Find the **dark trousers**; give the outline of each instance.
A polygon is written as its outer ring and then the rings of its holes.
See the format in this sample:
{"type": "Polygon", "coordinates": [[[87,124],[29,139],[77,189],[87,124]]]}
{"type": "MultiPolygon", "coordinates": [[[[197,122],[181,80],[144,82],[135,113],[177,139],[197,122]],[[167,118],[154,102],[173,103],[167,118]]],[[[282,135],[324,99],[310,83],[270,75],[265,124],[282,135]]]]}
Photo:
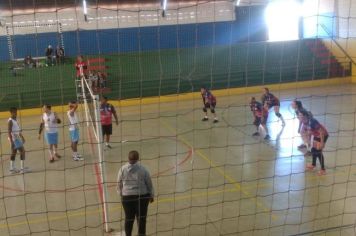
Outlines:
{"type": "Polygon", "coordinates": [[[318,158],[321,166],[322,171],[323,170],[325,170],[324,160],[324,156],[322,152],[322,150],[317,150],[314,148],[311,149],[312,155],[312,165],[315,166],[316,166],[316,161],[318,158]]]}
{"type": "MultiPolygon", "coordinates": [[[[320,159],[319,160],[321,167],[322,170],[325,170],[324,160],[324,156],[322,150],[317,150],[316,148],[312,148],[311,150],[312,154],[312,165],[315,166],[316,166],[316,159],[320,159]]],[[[328,139],[328,135],[324,136],[324,145],[325,145],[328,139]]],[[[314,141],[319,142],[321,142],[321,139],[317,137],[314,137],[314,141]]]]}
{"type": "Polygon", "coordinates": [[[122,197],[122,202],[125,213],[125,232],[126,236],[130,236],[132,235],[132,231],[135,218],[137,219],[138,227],[138,235],[141,236],[145,236],[146,234],[146,223],[147,213],[150,197],[151,196],[149,194],[145,195],[137,196],[139,195],[125,196],[122,197]]]}

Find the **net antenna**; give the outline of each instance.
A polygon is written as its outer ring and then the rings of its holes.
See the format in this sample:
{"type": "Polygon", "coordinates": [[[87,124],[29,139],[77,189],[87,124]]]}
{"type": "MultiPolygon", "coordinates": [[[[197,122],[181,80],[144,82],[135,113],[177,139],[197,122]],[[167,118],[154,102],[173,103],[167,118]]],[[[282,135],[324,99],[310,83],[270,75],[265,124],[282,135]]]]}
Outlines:
{"type": "Polygon", "coordinates": [[[194,89],[194,83],[193,85],[192,77],[194,73],[196,70],[195,66],[189,73],[189,74],[182,78],[182,80],[184,80],[188,81],[190,86],[191,86],[191,90],[193,93],[194,89]]]}
{"type": "Polygon", "coordinates": [[[103,190],[98,192],[100,195],[102,207],[104,229],[107,233],[112,231],[109,226],[109,219],[108,206],[107,195],[108,195],[105,176],[106,171],[105,164],[104,154],[103,149],[103,139],[101,123],[100,112],[100,99],[99,95],[94,93],[91,86],[88,82],[85,75],[83,65],[78,68],[80,72],[81,94],[77,93],[78,102],[82,103],[84,106],[84,110],[86,119],[85,122],[87,125],[87,129],[89,137],[89,142],[92,146],[92,148],[96,153],[98,157],[99,166],[100,170],[100,184],[99,189],[103,190]],[[93,138],[91,134],[95,134],[93,138]]]}

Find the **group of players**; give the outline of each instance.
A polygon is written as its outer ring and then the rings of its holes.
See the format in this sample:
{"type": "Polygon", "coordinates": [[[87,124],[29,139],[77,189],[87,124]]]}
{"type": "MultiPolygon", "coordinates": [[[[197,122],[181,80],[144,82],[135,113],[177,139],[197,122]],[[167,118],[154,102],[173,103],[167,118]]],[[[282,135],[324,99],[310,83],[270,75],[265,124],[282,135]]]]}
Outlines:
{"type": "MultiPolygon", "coordinates": [[[[316,161],[318,158],[322,169],[317,173],[321,175],[325,174],[324,156],[322,151],[328,138],[328,133],[324,126],[317,121],[310,112],[305,109],[300,101],[296,100],[291,103],[299,122],[298,132],[302,136],[303,144],[297,147],[306,151],[306,155],[312,155],[312,164],[308,164],[306,170],[314,170],[316,166],[316,161]]],[[[264,88],[261,102],[258,102],[255,97],[252,97],[249,104],[254,118],[253,124],[255,125],[257,130],[252,136],[259,136],[265,132],[265,141],[270,139],[268,131],[267,122],[269,111],[273,106],[275,114],[281,121],[283,126],[285,126],[285,122],[281,113],[279,112],[280,108],[280,102],[278,98],[270,92],[268,88],[264,88]],[[260,128],[264,131],[260,133],[260,128]]],[[[25,154],[24,144],[25,140],[22,134],[20,126],[17,120],[17,109],[13,107],[10,110],[11,116],[8,121],[8,138],[10,142],[12,150],[10,164],[10,173],[25,172],[29,170],[24,166],[25,154]],[[20,171],[14,167],[16,152],[20,153],[21,164],[20,171]]],[[[39,138],[40,140],[43,129],[45,129],[45,138],[49,147],[50,163],[61,157],[58,153],[58,126],[61,122],[56,113],[52,111],[50,105],[44,105],[39,132],[39,138]]],[[[76,111],[79,105],[75,102],[70,102],[68,108],[67,114],[69,126],[69,130],[73,160],[78,161],[84,160],[78,152],[79,132],[79,120],[76,111]]],[[[108,103],[106,97],[102,97],[100,110],[103,135],[105,140],[105,144],[108,148],[112,148],[109,143],[112,132],[112,115],[115,119],[116,125],[118,125],[118,118],[114,107],[108,103]]],[[[201,92],[204,115],[202,121],[208,121],[208,110],[209,108],[213,116],[213,122],[217,124],[218,120],[215,110],[216,104],[216,98],[209,89],[202,87],[201,92]]]]}
{"type": "MultiPolygon", "coordinates": [[[[9,109],[11,115],[8,121],[8,137],[11,146],[10,165],[10,173],[23,173],[31,171],[24,165],[25,157],[25,150],[24,146],[25,140],[21,128],[17,119],[17,108],[13,107],[9,109]],[[15,158],[18,151],[20,155],[20,169],[15,168],[15,158]]],[[[43,111],[39,131],[38,139],[41,139],[43,130],[45,131],[44,136],[49,148],[49,162],[52,163],[61,158],[61,156],[58,152],[58,125],[62,122],[56,112],[52,111],[51,105],[47,104],[42,107],[43,111]]],[[[69,103],[67,114],[69,134],[71,142],[72,157],[74,161],[82,161],[85,159],[78,153],[79,131],[80,120],[77,113],[78,103],[74,101],[69,103]]],[[[103,137],[107,148],[111,148],[109,143],[112,132],[112,117],[114,117],[116,125],[118,125],[118,118],[114,106],[108,103],[107,97],[103,96],[101,100],[100,112],[103,137]]]]}
{"type": "MultiPolygon", "coordinates": [[[[321,168],[317,175],[326,175],[323,151],[329,135],[325,127],[313,117],[312,113],[304,108],[301,101],[295,100],[291,104],[299,121],[298,132],[301,136],[304,144],[299,145],[298,149],[304,152],[306,156],[312,156],[312,163],[306,165],[306,170],[311,171],[316,168],[316,160],[319,160],[321,168]]],[[[251,97],[249,105],[254,118],[253,124],[256,126],[256,132],[251,135],[255,136],[259,136],[264,133],[265,134],[264,139],[268,140],[271,138],[268,131],[267,123],[269,111],[272,107],[276,115],[282,123],[282,127],[286,125],[285,121],[280,111],[280,102],[278,98],[270,92],[268,88],[263,88],[263,94],[261,98],[261,102],[257,101],[255,97],[251,97]]],[[[214,123],[218,122],[218,120],[215,112],[216,98],[207,88],[201,88],[201,93],[203,101],[203,110],[205,114],[203,121],[208,121],[207,109],[210,109],[214,117],[214,123]]]]}

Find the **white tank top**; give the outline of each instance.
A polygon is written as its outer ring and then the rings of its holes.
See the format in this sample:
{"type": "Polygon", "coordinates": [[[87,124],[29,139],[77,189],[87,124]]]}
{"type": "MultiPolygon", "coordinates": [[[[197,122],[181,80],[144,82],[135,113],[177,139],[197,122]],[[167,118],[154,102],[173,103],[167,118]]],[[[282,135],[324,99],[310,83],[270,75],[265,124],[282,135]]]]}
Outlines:
{"type": "Polygon", "coordinates": [[[77,129],[78,129],[79,120],[76,112],[75,111],[73,116],[70,115],[71,111],[68,111],[67,114],[69,121],[69,130],[71,131],[77,129]]]}
{"type": "Polygon", "coordinates": [[[43,120],[45,125],[45,129],[47,133],[56,133],[58,132],[58,128],[57,121],[55,117],[54,112],[51,112],[49,115],[46,113],[43,114],[43,120]]]}
{"type": "Polygon", "coordinates": [[[21,129],[17,121],[17,120],[11,118],[10,117],[8,121],[10,121],[8,122],[12,121],[12,128],[11,135],[13,140],[21,138],[20,137],[20,135],[21,129]]]}

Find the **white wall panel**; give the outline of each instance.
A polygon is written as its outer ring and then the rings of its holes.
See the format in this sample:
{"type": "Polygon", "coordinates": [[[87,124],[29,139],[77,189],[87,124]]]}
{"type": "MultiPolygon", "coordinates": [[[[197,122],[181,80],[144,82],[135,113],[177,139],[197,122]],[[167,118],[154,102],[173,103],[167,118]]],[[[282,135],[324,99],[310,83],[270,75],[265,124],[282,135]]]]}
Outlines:
{"type": "MultiPolygon", "coordinates": [[[[165,25],[184,24],[211,22],[230,21],[235,19],[234,8],[234,3],[227,1],[213,1],[211,2],[195,5],[189,4],[169,5],[164,18],[161,17],[161,11],[158,4],[141,6],[134,6],[118,9],[113,7],[109,8],[88,8],[88,17],[89,21],[85,22],[81,8],[62,9],[57,11],[25,14],[18,14],[11,17],[6,15],[6,25],[14,28],[15,34],[23,34],[51,32],[57,32],[56,22],[61,22],[64,31],[73,31],[79,29],[87,30],[102,29],[140,27],[165,25]]],[[[4,35],[4,31],[0,31],[1,35],[4,35]]]]}
{"type": "Polygon", "coordinates": [[[339,18],[339,36],[342,38],[356,38],[356,1],[354,0],[338,0],[338,4],[337,6],[338,8],[337,15],[339,18]]]}

